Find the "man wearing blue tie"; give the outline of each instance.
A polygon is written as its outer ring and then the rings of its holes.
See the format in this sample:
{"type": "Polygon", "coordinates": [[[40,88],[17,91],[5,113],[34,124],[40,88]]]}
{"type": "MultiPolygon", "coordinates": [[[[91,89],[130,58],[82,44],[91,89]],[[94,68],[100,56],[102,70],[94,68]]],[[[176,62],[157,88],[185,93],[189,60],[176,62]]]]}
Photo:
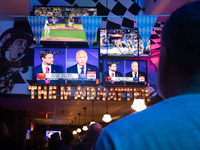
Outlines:
{"type": "Polygon", "coordinates": [[[53,56],[52,51],[48,50],[42,50],[44,51],[40,51],[40,58],[42,61],[43,62],[39,65],[35,67],[34,68],[34,77],[33,79],[35,80],[34,83],[64,83],[64,80],[37,80],[37,74],[40,73],[63,73],[63,71],[62,67],[57,65],[53,65],[54,60],[53,56]]]}
{"type": "Polygon", "coordinates": [[[133,61],[131,64],[131,69],[133,70],[125,74],[127,75],[124,76],[129,77],[133,77],[134,82],[135,81],[138,81],[139,76],[144,76],[146,81],[146,74],[144,72],[140,71],[138,71],[138,62],[137,61],[133,61]]]}
{"type": "Polygon", "coordinates": [[[88,71],[92,71],[96,72],[96,78],[99,79],[99,69],[95,66],[87,63],[88,59],[87,53],[83,50],[79,50],[76,54],[76,58],[77,64],[74,65],[68,68],[67,69],[67,73],[74,73],[83,74],[87,74],[88,71]]]}

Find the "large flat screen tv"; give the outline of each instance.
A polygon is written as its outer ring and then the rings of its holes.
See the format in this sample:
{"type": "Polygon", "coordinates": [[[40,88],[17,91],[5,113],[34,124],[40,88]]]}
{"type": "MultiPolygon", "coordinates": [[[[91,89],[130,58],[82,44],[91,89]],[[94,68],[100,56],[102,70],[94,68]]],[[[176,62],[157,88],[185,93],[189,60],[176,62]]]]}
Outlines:
{"type": "Polygon", "coordinates": [[[80,85],[78,84],[98,85],[99,83],[99,56],[98,49],[89,49],[83,48],[79,49],[61,48],[35,48],[34,51],[34,60],[33,79],[33,83],[36,84],[59,84],[80,85]]]}
{"type": "MultiPolygon", "coordinates": [[[[45,6],[47,7],[41,6],[34,6],[34,15],[37,16],[47,16],[48,18],[48,22],[44,27],[41,39],[41,44],[65,44],[67,45],[74,44],[74,42],[79,43],[83,45],[87,45],[87,40],[85,34],[82,24],[80,16],[96,16],[97,14],[97,8],[83,7],[73,8],[75,7],[55,6],[56,7],[50,6],[45,6]]],[[[97,44],[97,35],[94,41],[94,45],[97,44]]]]}
{"type": "Polygon", "coordinates": [[[147,46],[148,47],[144,47],[141,39],[138,33],[139,33],[137,29],[100,29],[100,56],[120,57],[149,57],[151,56],[150,41],[149,39],[149,42],[147,46]],[[138,42],[139,40],[139,44],[138,42]],[[138,48],[139,46],[139,50],[138,48]]]}
{"type": "Polygon", "coordinates": [[[137,85],[146,86],[147,84],[147,61],[143,60],[114,60],[108,59],[110,60],[104,60],[103,63],[103,85],[106,86],[116,86],[114,85],[123,86],[139,86],[137,85]]]}

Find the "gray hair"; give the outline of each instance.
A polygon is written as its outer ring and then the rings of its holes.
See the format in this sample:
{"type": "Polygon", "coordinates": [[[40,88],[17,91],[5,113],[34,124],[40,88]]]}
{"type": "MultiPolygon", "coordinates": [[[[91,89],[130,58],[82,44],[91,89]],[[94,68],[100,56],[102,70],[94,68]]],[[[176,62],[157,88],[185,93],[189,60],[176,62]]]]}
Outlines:
{"type": "Polygon", "coordinates": [[[82,51],[86,53],[86,57],[87,55],[86,51],[82,50],[80,50],[76,52],[76,57],[78,57],[78,53],[82,51]]]}

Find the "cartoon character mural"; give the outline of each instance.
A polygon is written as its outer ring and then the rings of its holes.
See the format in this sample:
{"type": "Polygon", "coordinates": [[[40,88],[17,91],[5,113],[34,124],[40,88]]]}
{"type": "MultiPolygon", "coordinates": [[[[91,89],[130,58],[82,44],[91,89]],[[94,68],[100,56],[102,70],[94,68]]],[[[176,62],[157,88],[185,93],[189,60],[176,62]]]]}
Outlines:
{"type": "MultiPolygon", "coordinates": [[[[22,29],[18,28],[9,28],[9,29],[2,33],[0,37],[0,55],[1,53],[0,62],[0,94],[4,94],[13,93],[14,86],[18,83],[24,83],[28,82],[24,79],[22,74],[31,71],[31,70],[28,65],[27,60],[30,58],[27,58],[29,52],[26,50],[31,46],[32,42],[32,34],[26,32],[22,29]]],[[[18,93],[19,91],[21,89],[18,89],[18,93]]]]}

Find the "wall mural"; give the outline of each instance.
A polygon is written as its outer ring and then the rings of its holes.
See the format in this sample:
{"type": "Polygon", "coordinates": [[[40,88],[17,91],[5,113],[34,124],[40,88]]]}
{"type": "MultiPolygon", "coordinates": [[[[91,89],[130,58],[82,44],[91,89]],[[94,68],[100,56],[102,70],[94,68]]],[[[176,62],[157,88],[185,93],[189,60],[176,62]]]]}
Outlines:
{"type": "Polygon", "coordinates": [[[31,47],[33,40],[33,36],[32,31],[28,22],[27,21],[23,22],[19,21],[12,22],[14,21],[0,21],[0,23],[4,31],[1,31],[0,42],[0,50],[1,54],[0,61],[0,93],[3,94],[26,94],[30,93],[27,90],[28,86],[29,86],[32,79],[33,53],[33,48],[31,48],[31,47]]]}

